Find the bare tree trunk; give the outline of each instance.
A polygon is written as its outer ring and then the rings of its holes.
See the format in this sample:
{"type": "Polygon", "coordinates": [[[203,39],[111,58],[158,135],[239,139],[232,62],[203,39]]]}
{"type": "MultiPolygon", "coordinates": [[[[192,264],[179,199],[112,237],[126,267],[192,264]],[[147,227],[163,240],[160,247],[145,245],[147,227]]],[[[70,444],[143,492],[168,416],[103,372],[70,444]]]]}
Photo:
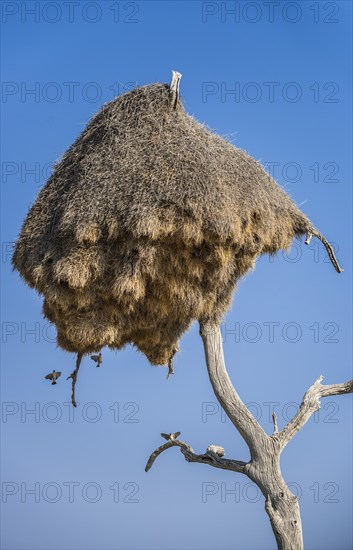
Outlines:
{"type": "Polygon", "coordinates": [[[265,498],[265,509],[269,517],[279,550],[303,550],[302,528],[299,504],[296,496],[292,494],[283,478],[280,468],[280,456],[283,449],[320,406],[320,398],[353,392],[353,380],[340,384],[321,386],[322,376],[306,391],[297,414],[279,433],[276,418],[273,414],[274,430],[273,435],[268,435],[243,403],[232,384],[227,372],[224,359],[221,332],[218,324],[209,320],[200,324],[200,331],[203,341],[209,378],[218,401],[249,447],[251,458],[248,462],[223,458],[224,448],[217,445],[210,445],[204,454],[196,454],[190,445],[178,440],[180,432],[161,435],[169,441],[156,449],[150,456],[145,469],[149,470],[158,456],[167,449],[178,446],[188,462],[196,462],[231,471],[245,474],[260,488],[265,498]]]}
{"type": "Polygon", "coordinates": [[[301,518],[298,498],[291,493],[280,471],[278,449],[264,448],[262,460],[250,461],[248,475],[259,487],[265,497],[265,509],[269,517],[279,550],[301,550],[304,548],[303,543],[301,518]]]}
{"type": "Polygon", "coordinates": [[[232,385],[225,366],[221,333],[218,325],[208,322],[201,326],[201,334],[203,341],[209,378],[218,401],[232,422],[249,446],[251,459],[247,466],[247,475],[261,490],[265,498],[265,509],[270,518],[271,524],[278,546],[279,550],[303,550],[302,528],[298,498],[290,492],[281,474],[279,462],[281,446],[275,439],[267,435],[242,401],[232,385]]]}

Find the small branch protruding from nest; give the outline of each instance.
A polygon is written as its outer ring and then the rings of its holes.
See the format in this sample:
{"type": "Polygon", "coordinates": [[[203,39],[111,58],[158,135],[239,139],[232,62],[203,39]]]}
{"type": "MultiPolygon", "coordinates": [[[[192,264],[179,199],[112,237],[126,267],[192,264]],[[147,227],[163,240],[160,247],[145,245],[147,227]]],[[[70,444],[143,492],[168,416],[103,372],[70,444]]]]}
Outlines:
{"type": "Polygon", "coordinates": [[[178,102],[179,96],[179,88],[180,82],[182,75],[178,72],[173,70],[172,73],[172,79],[170,85],[170,102],[173,109],[175,109],[178,102]]]}
{"type": "Polygon", "coordinates": [[[247,463],[240,461],[225,459],[220,456],[220,454],[224,453],[224,448],[219,446],[212,445],[208,447],[205,454],[199,455],[195,453],[191,446],[183,442],[176,439],[181,432],[177,432],[174,434],[160,434],[169,441],[157,448],[150,456],[145,467],[145,471],[148,472],[156,459],[161,453],[170,448],[175,446],[179,447],[186,461],[191,462],[196,462],[210,465],[222,469],[234,471],[246,474],[247,463]]]}
{"type": "Polygon", "coordinates": [[[167,378],[168,380],[170,376],[175,374],[174,371],[173,363],[173,359],[171,357],[168,362],[168,371],[167,378]]]}
{"type": "Polygon", "coordinates": [[[273,426],[274,424],[273,434],[277,434],[278,432],[278,427],[277,416],[275,412],[273,412],[272,414],[273,426]]]}
{"type": "Polygon", "coordinates": [[[168,380],[171,375],[174,375],[174,369],[173,360],[174,356],[178,350],[178,349],[179,348],[175,347],[168,361],[168,371],[167,378],[168,380]]]}
{"type": "Polygon", "coordinates": [[[304,396],[301,404],[297,413],[294,417],[277,435],[282,450],[316,411],[320,409],[320,398],[329,396],[353,393],[353,380],[348,381],[340,384],[322,385],[323,376],[321,375],[307,391],[304,396]]]}
{"type": "Polygon", "coordinates": [[[312,238],[314,236],[320,240],[324,245],[325,247],[331,262],[337,272],[339,273],[343,272],[343,269],[341,268],[335,255],[333,247],[321,233],[315,229],[311,229],[313,230],[307,234],[307,237],[305,241],[305,244],[309,245],[312,238]]]}
{"type": "Polygon", "coordinates": [[[75,397],[75,386],[77,381],[78,373],[81,363],[83,355],[82,353],[77,353],[76,365],[75,369],[67,378],[67,380],[71,378],[72,380],[72,394],[71,399],[73,407],[77,407],[77,403],[75,397]]]}

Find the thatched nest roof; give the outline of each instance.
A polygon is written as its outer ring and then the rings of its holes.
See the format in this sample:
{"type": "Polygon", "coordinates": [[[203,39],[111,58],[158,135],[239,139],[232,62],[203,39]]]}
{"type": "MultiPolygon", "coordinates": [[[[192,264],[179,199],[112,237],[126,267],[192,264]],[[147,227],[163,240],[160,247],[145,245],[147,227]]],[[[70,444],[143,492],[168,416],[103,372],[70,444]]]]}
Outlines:
{"type": "MultiPolygon", "coordinates": [[[[13,256],[13,264],[28,284],[44,296],[44,315],[56,325],[58,345],[66,350],[83,354],[99,350],[105,346],[116,349],[132,342],[154,364],[166,364],[176,351],[178,340],[194,320],[222,317],[229,307],[236,283],[254,264],[259,255],[289,248],[294,237],[313,234],[322,238],[310,221],[260,165],[246,153],[207,129],[186,113],[178,96],[178,75],[174,75],[174,85],[156,84],[140,87],[113,100],[101,109],[55,167],[54,172],[34,203],[23,225],[13,256]]],[[[328,248],[331,259],[335,262],[332,250],[328,248]]]]}

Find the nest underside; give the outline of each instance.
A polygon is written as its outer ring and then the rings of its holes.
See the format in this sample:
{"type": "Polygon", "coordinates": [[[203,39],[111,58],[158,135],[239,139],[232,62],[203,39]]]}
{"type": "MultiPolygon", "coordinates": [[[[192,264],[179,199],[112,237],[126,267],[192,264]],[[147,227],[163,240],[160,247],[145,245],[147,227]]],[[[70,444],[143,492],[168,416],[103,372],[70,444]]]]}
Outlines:
{"type": "Polygon", "coordinates": [[[103,107],[60,161],[27,216],[15,249],[13,263],[28,284],[44,296],[44,315],[57,326],[59,346],[68,351],[86,353],[100,350],[104,345],[117,349],[131,342],[147,356],[152,364],[166,364],[177,349],[178,341],[193,320],[220,319],[228,309],[236,283],[254,264],[259,255],[289,248],[293,238],[311,232],[312,224],[287,195],[256,161],[197,122],[185,112],[180,102],[171,109],[168,85],[156,84],[134,90],[103,107]]]}

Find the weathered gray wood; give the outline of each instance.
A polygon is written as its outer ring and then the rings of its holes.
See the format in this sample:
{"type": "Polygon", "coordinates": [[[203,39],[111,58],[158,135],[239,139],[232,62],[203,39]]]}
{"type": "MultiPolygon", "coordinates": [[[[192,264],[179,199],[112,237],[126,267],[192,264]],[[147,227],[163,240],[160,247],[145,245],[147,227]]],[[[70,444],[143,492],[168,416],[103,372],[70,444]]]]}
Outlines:
{"type": "Polygon", "coordinates": [[[308,234],[306,239],[305,242],[306,245],[309,245],[313,236],[314,236],[320,240],[324,245],[328,254],[330,260],[332,264],[338,273],[342,273],[344,270],[341,268],[335,255],[333,247],[321,233],[315,229],[311,229],[313,230],[308,234]]]}
{"type": "Polygon", "coordinates": [[[256,458],[261,443],[262,446],[269,437],[242,401],[233,386],[231,382],[226,369],[224,360],[222,340],[219,326],[210,322],[200,325],[200,333],[203,341],[209,377],[215,394],[220,404],[225,411],[229,418],[245,440],[249,447],[252,458],[256,458]]]}
{"type": "Polygon", "coordinates": [[[174,446],[179,447],[186,460],[189,462],[196,462],[211,465],[218,468],[244,473],[247,465],[245,462],[221,458],[216,453],[211,450],[206,450],[206,453],[200,455],[196,454],[190,445],[176,439],[171,439],[166,443],[157,448],[150,456],[145,467],[145,472],[149,471],[157,457],[166,450],[174,446]]]}
{"type": "Polygon", "coordinates": [[[281,448],[276,439],[267,435],[255,419],[242,401],[232,385],[225,366],[221,333],[218,324],[207,322],[201,326],[201,334],[204,346],[209,377],[216,397],[234,425],[248,444],[251,455],[251,459],[246,468],[246,475],[259,486],[265,498],[265,509],[269,516],[279,550],[303,550],[303,544],[301,522],[298,500],[289,490],[283,478],[280,470],[279,459],[281,448]]]}
{"type": "Polygon", "coordinates": [[[322,376],[310,387],[306,393],[296,416],[279,432],[276,415],[273,416],[274,432],[271,436],[267,435],[237,394],[228,375],[224,360],[221,332],[217,322],[207,321],[201,324],[200,331],[203,341],[209,378],[218,401],[235,427],[243,437],[249,447],[251,458],[248,463],[222,458],[214,450],[219,446],[210,445],[205,454],[199,455],[187,444],[176,439],[176,434],[162,434],[170,440],[155,450],[151,455],[146,466],[146,472],[151,468],[156,458],[164,451],[177,445],[188,462],[197,462],[223,469],[245,474],[259,487],[265,498],[265,509],[269,517],[279,550],[303,550],[302,528],[299,504],[296,496],[292,494],[283,478],[280,468],[280,457],[282,450],[320,406],[320,398],[353,392],[353,382],[321,386],[322,376]]]}
{"type": "Polygon", "coordinates": [[[320,409],[320,398],[323,397],[342,394],[351,393],[353,392],[353,380],[341,384],[321,385],[323,378],[322,374],[307,391],[304,396],[302,402],[296,415],[281,431],[278,435],[278,439],[282,450],[287,444],[303,426],[316,411],[320,409]]]}
{"type": "Polygon", "coordinates": [[[170,102],[172,107],[175,108],[177,104],[179,97],[179,90],[180,82],[182,75],[182,74],[178,72],[173,70],[172,73],[172,79],[170,85],[170,102]]]}
{"type": "Polygon", "coordinates": [[[77,404],[75,396],[75,388],[77,380],[78,374],[80,368],[83,355],[82,353],[77,353],[76,363],[74,371],[67,377],[67,380],[71,378],[72,380],[72,393],[71,397],[72,405],[77,408],[77,404]]]}

